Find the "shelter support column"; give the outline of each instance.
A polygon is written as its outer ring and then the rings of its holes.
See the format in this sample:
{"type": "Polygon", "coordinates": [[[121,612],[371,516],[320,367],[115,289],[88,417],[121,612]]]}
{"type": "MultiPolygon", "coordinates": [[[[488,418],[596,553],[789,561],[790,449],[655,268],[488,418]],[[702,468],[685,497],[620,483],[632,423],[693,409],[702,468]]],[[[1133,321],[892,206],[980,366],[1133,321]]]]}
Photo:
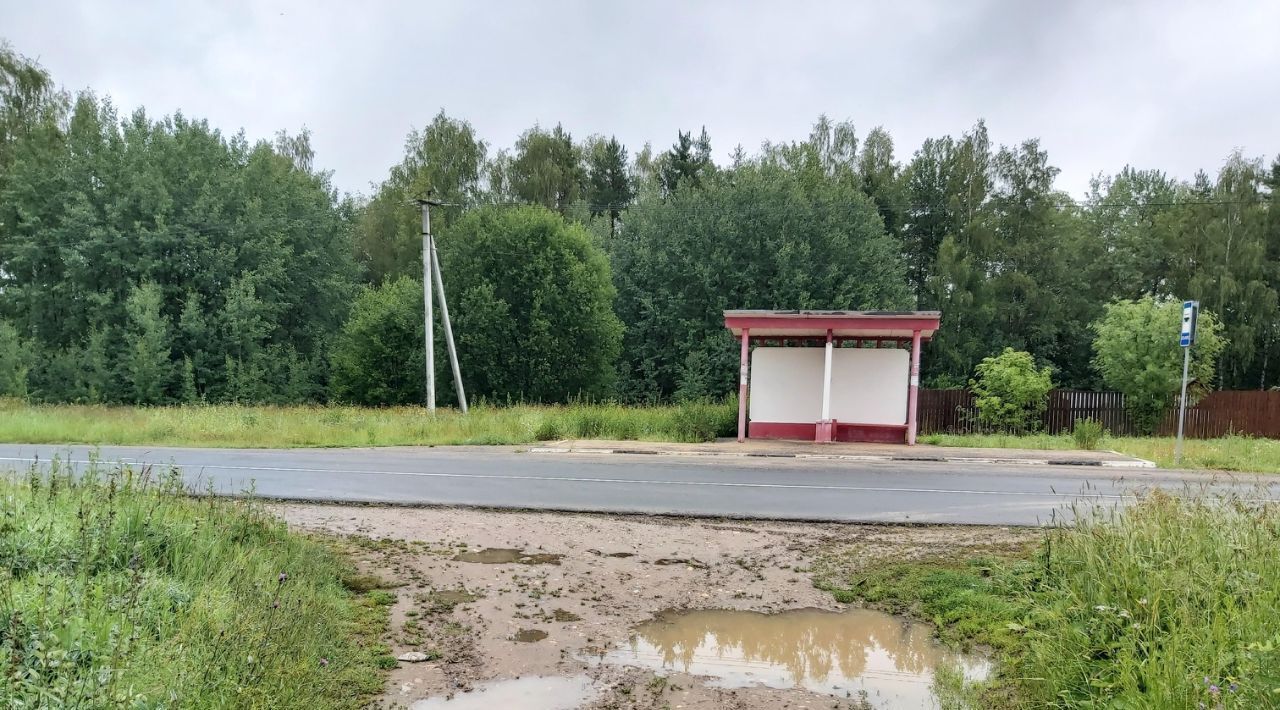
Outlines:
{"type": "Polygon", "coordinates": [[[740,443],[745,441],[747,430],[747,413],[749,366],[749,332],[748,328],[742,328],[741,334],[740,377],[737,439],[740,443]]]}
{"type": "Polygon", "coordinates": [[[833,363],[833,331],[828,329],[826,335],[823,381],[821,419],[815,429],[815,441],[826,443],[833,441],[835,437],[835,423],[831,418],[831,387],[833,363]]]}
{"type": "Polygon", "coordinates": [[[913,332],[911,351],[907,421],[907,444],[912,445],[916,444],[917,428],[917,417],[920,364],[921,332],[917,330],[913,332]]]}

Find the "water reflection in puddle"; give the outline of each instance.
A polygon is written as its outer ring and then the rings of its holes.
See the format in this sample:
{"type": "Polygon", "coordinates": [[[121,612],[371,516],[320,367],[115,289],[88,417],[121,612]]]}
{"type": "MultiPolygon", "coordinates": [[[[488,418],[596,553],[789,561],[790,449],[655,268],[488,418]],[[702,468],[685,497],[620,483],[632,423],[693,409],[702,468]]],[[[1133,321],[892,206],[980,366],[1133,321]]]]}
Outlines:
{"type": "Polygon", "coordinates": [[[527,553],[519,549],[495,548],[487,548],[482,550],[462,552],[455,555],[452,559],[456,561],[489,564],[511,564],[515,563],[530,565],[550,564],[559,565],[563,555],[547,553],[527,553]]]}
{"type": "Polygon", "coordinates": [[[519,629],[513,636],[513,641],[524,643],[530,643],[540,641],[548,637],[548,632],[537,629],[519,629]]]}
{"type": "Polygon", "coordinates": [[[715,678],[712,684],[722,687],[767,686],[777,688],[797,687],[843,697],[865,691],[867,700],[877,708],[936,708],[931,688],[934,668],[943,665],[957,666],[968,680],[985,678],[991,670],[988,661],[949,651],[934,641],[930,629],[871,609],[839,612],[805,609],[772,614],[719,610],[668,612],[637,627],[629,645],[605,652],[601,662],[677,671],[715,678]]]}
{"type": "Polygon", "coordinates": [[[520,708],[524,710],[573,710],[589,700],[593,693],[590,679],[585,676],[559,677],[536,677],[532,676],[511,680],[497,681],[480,685],[473,692],[456,694],[453,698],[438,697],[417,701],[411,706],[411,710],[500,710],[506,708],[520,708]]]}

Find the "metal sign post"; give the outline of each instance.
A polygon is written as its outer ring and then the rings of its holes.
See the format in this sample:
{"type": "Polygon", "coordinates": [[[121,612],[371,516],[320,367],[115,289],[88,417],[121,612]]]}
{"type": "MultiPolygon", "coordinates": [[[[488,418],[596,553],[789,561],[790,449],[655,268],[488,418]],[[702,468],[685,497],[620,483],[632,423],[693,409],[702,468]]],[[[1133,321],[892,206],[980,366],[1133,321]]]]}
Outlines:
{"type": "Polygon", "coordinates": [[[1182,453],[1187,391],[1190,348],[1194,341],[1198,308],[1198,301],[1184,301],[1179,342],[1184,354],[1182,374],[1177,435],[1174,457],[1175,465],[1181,463],[1182,453]]]}

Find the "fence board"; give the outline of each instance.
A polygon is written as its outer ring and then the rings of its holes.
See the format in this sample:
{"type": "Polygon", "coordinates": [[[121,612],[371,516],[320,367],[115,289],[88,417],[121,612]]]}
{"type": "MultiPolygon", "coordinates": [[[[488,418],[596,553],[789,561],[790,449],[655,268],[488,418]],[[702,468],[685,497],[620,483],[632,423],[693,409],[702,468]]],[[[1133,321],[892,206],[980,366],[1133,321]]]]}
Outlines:
{"type": "MultiPolygon", "coordinates": [[[[1208,394],[1186,412],[1185,435],[1189,438],[1214,438],[1232,433],[1269,438],[1280,438],[1280,391],[1216,391],[1208,394]]],[[[1077,390],[1055,390],[1050,393],[1040,430],[1052,434],[1070,433],[1077,419],[1093,418],[1114,435],[1135,435],[1137,430],[1124,395],[1118,392],[1100,392],[1077,390]]],[[[974,433],[980,431],[973,394],[965,389],[938,390],[920,389],[918,404],[918,428],[920,433],[974,433]]],[[[1158,435],[1174,435],[1177,425],[1177,409],[1175,401],[1165,408],[1156,429],[1158,435]]]]}

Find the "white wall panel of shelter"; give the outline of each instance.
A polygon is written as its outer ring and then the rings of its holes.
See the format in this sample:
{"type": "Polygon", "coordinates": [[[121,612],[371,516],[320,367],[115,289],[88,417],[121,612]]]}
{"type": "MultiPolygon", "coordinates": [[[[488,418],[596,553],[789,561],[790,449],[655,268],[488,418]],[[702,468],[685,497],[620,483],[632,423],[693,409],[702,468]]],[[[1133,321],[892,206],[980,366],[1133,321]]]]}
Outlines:
{"type": "MultiPolygon", "coordinates": [[[[831,418],[842,423],[902,425],[907,419],[907,388],[910,368],[909,351],[895,348],[835,348],[833,352],[831,418]]],[[[751,421],[772,422],[813,422],[821,419],[824,354],[823,348],[756,347],[751,354],[749,409],[751,421]]]]}

